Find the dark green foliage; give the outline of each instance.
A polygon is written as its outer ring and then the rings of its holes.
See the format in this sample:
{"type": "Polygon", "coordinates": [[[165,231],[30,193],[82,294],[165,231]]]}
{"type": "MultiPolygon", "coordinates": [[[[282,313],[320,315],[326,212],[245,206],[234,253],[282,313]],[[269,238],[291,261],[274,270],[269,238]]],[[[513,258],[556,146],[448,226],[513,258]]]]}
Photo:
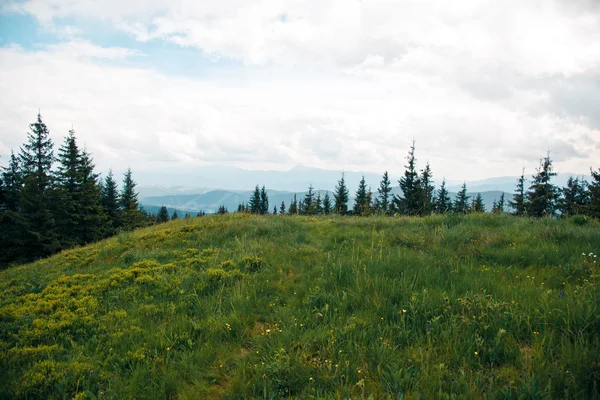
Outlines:
{"type": "Polygon", "coordinates": [[[583,179],[569,177],[566,187],[562,188],[562,195],[558,201],[558,208],[562,216],[567,217],[584,213],[589,200],[587,189],[588,183],[583,179]]]}
{"type": "Polygon", "coordinates": [[[131,169],[127,169],[123,181],[123,186],[120,197],[121,215],[121,226],[126,230],[131,230],[143,225],[145,219],[143,214],[139,208],[138,194],[135,190],[136,184],[133,179],[131,169]]]}
{"type": "Polygon", "coordinates": [[[408,162],[405,168],[404,176],[398,181],[403,194],[402,196],[394,196],[394,201],[396,209],[400,214],[412,216],[422,215],[424,211],[424,193],[419,176],[417,172],[415,154],[415,142],[413,141],[407,158],[408,162]]]}
{"type": "Polygon", "coordinates": [[[431,214],[434,210],[435,194],[435,187],[432,181],[432,174],[429,163],[427,163],[425,169],[422,170],[420,178],[420,182],[422,190],[423,205],[422,206],[422,215],[427,215],[431,214]]]}
{"type": "Polygon", "coordinates": [[[315,212],[318,216],[319,215],[323,213],[322,199],[321,198],[320,192],[318,192],[315,201],[315,212]]]}
{"type": "Polygon", "coordinates": [[[117,184],[113,175],[112,170],[109,170],[109,172],[105,178],[100,190],[101,205],[107,217],[106,231],[107,235],[113,235],[121,226],[121,217],[120,202],[117,184]]]}
{"type": "Polygon", "coordinates": [[[179,219],[179,217],[176,210],[174,211],[173,212],[171,218],[171,220],[175,220],[179,219]]]}
{"type": "Polygon", "coordinates": [[[592,179],[588,186],[589,194],[589,200],[588,204],[586,208],[586,214],[596,219],[600,219],[600,169],[597,171],[591,170],[592,179]]]}
{"type": "Polygon", "coordinates": [[[366,185],[365,178],[363,174],[360,183],[355,196],[355,202],[353,210],[355,215],[368,215],[370,210],[370,206],[371,206],[366,185]]]}
{"type": "Polygon", "coordinates": [[[449,194],[448,190],[446,188],[446,182],[444,178],[436,196],[434,204],[435,212],[441,214],[446,213],[452,211],[452,201],[449,194]]]}
{"type": "Polygon", "coordinates": [[[308,190],[305,196],[300,208],[299,213],[305,215],[316,215],[316,209],[314,189],[312,185],[310,185],[308,190]]]}
{"type": "Polygon", "coordinates": [[[4,264],[15,261],[23,257],[23,250],[22,235],[20,231],[24,226],[23,216],[19,209],[20,202],[22,177],[18,159],[11,150],[10,162],[7,167],[3,167],[3,171],[0,175],[0,189],[2,193],[2,197],[0,203],[0,267],[4,264]]]}
{"type": "Polygon", "coordinates": [[[498,201],[494,200],[493,205],[491,212],[495,214],[500,214],[504,213],[505,207],[505,197],[504,193],[502,193],[499,200],[498,201]]]}
{"type": "Polygon", "coordinates": [[[12,150],[8,166],[2,168],[1,181],[2,181],[1,185],[3,194],[2,199],[0,202],[0,210],[5,210],[18,211],[20,199],[21,186],[23,177],[20,169],[19,160],[12,150]]]}
{"type": "Polygon", "coordinates": [[[280,206],[280,210],[279,211],[280,215],[285,215],[286,211],[286,209],[284,201],[282,201],[280,206]]]}
{"type": "Polygon", "coordinates": [[[159,223],[164,223],[169,221],[169,216],[167,208],[163,205],[160,209],[156,217],[156,222],[159,223]]]}
{"type": "Polygon", "coordinates": [[[269,213],[269,206],[268,195],[265,186],[263,185],[261,190],[260,193],[260,204],[259,211],[261,215],[264,215],[269,213]]]}
{"type": "Polygon", "coordinates": [[[250,198],[248,202],[248,211],[253,214],[260,214],[261,210],[261,192],[258,185],[257,186],[256,184],[255,189],[250,198]]]}
{"type": "Polygon", "coordinates": [[[478,193],[473,202],[472,209],[471,207],[471,212],[480,213],[486,212],[484,202],[483,204],[483,199],[480,193],[478,193]]]}
{"type": "Polygon", "coordinates": [[[466,182],[465,182],[456,197],[453,206],[453,212],[463,214],[469,213],[470,209],[469,200],[470,196],[467,196],[467,191],[466,182]]]}
{"type": "Polygon", "coordinates": [[[298,214],[298,203],[296,194],[294,194],[294,197],[292,202],[290,202],[289,211],[288,209],[288,214],[293,215],[298,214]]]}
{"type": "Polygon", "coordinates": [[[99,175],[94,172],[94,165],[90,155],[84,149],[81,153],[81,193],[79,205],[81,209],[81,221],[82,227],[80,230],[81,235],[79,239],[79,243],[90,243],[100,239],[106,235],[106,223],[108,218],[102,206],[100,193],[101,189],[99,182],[99,175]]]}
{"type": "Polygon", "coordinates": [[[228,214],[228,212],[227,208],[223,205],[220,205],[218,209],[217,214],[221,215],[228,214]]]}
{"type": "Polygon", "coordinates": [[[323,213],[326,214],[330,214],[332,211],[331,198],[330,200],[329,192],[326,192],[325,196],[323,200],[323,213]]]}
{"type": "Polygon", "coordinates": [[[526,194],[526,206],[528,215],[534,217],[554,216],[555,211],[555,207],[558,196],[558,189],[551,182],[551,178],[557,174],[553,172],[552,162],[549,155],[542,159],[536,173],[533,177],[533,181],[529,189],[526,194]]]}
{"type": "Polygon", "coordinates": [[[49,132],[39,113],[36,122],[30,124],[30,130],[27,137],[28,141],[21,149],[20,160],[23,176],[20,204],[20,209],[22,213],[21,224],[18,230],[22,246],[22,253],[29,258],[43,257],[53,253],[60,248],[60,243],[56,228],[56,222],[52,206],[58,207],[53,176],[51,169],[55,159],[53,151],[53,143],[49,136],[49,132]]]}
{"type": "Polygon", "coordinates": [[[278,207],[274,206],[273,211],[273,215],[277,215],[278,213],[277,208],[278,207]]]}
{"type": "Polygon", "coordinates": [[[382,177],[378,191],[378,196],[376,202],[376,207],[379,212],[385,215],[389,215],[391,211],[390,202],[390,195],[392,188],[390,179],[387,171],[385,171],[382,177]]]}
{"type": "Polygon", "coordinates": [[[344,173],[342,173],[342,176],[335,188],[334,199],[335,199],[334,212],[341,215],[346,215],[348,211],[348,207],[349,193],[348,189],[345,183],[344,173]]]}
{"type": "Polygon", "coordinates": [[[509,204],[514,210],[513,214],[519,216],[523,216],[526,214],[527,210],[525,194],[525,183],[524,168],[522,174],[518,179],[513,198],[513,200],[509,201],[509,204]]]}

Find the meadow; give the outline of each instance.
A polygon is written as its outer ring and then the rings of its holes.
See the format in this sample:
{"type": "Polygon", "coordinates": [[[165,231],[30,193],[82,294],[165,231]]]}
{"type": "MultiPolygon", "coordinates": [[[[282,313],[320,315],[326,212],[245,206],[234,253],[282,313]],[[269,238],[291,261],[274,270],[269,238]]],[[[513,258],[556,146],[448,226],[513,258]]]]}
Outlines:
{"type": "Polygon", "coordinates": [[[0,397],[4,399],[277,399],[281,398],[382,399],[600,399],[600,316],[599,283],[600,223],[577,217],[569,220],[520,218],[503,215],[446,215],[421,218],[260,216],[236,214],[184,219],[126,233],[89,246],[66,251],[44,260],[0,271],[0,397]]]}

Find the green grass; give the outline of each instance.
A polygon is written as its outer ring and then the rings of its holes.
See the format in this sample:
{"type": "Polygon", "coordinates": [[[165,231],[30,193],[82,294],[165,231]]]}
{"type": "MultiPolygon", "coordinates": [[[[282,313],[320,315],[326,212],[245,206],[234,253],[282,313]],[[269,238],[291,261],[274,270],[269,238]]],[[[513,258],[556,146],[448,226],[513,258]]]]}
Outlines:
{"type": "Polygon", "coordinates": [[[0,273],[0,398],[99,399],[297,398],[450,399],[530,399],[549,398],[600,399],[600,331],[599,268],[589,253],[600,253],[600,224],[547,219],[537,220],[494,215],[438,216],[423,218],[324,218],[229,215],[181,220],[133,232],[0,273]]]}

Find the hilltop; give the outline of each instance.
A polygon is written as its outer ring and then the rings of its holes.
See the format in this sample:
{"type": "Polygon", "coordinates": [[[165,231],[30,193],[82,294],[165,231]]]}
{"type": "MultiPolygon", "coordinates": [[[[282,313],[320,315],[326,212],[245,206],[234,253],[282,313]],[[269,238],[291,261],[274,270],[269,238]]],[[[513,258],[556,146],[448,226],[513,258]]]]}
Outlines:
{"type": "Polygon", "coordinates": [[[95,244],[63,252],[44,260],[0,271],[0,398],[74,398],[78,399],[163,398],[369,398],[594,398],[600,386],[600,326],[598,272],[595,254],[600,248],[600,224],[583,218],[536,220],[499,215],[446,215],[421,218],[256,216],[238,214],[185,219],[121,234],[95,244]]]}

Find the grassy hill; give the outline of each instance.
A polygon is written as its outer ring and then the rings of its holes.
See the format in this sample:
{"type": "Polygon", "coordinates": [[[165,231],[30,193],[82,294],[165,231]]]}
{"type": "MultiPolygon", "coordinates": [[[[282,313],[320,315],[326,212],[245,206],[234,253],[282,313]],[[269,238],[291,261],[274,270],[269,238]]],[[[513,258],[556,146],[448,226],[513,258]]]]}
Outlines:
{"type": "Polygon", "coordinates": [[[593,255],[600,249],[600,224],[592,222],[579,226],[570,221],[521,219],[494,215],[434,216],[422,219],[400,218],[327,218],[228,215],[180,220],[130,233],[33,263],[0,272],[0,398],[98,399],[299,398],[371,398],[375,399],[456,398],[548,398],[597,399],[600,385],[600,352],[599,271],[593,255]]]}

